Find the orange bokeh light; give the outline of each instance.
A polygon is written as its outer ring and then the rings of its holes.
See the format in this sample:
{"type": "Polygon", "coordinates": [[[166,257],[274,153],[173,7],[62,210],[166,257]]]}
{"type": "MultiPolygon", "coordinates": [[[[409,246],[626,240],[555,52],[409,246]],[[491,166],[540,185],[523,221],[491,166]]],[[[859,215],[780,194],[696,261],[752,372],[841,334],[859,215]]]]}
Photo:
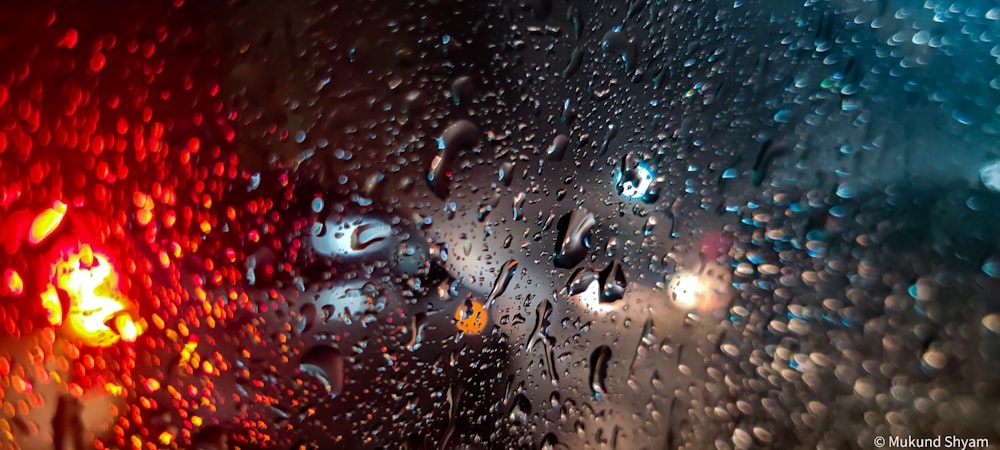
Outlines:
{"type": "Polygon", "coordinates": [[[464,333],[469,334],[476,334],[480,332],[485,328],[488,315],[483,305],[476,301],[467,301],[456,308],[454,316],[457,328],[464,333]]]}

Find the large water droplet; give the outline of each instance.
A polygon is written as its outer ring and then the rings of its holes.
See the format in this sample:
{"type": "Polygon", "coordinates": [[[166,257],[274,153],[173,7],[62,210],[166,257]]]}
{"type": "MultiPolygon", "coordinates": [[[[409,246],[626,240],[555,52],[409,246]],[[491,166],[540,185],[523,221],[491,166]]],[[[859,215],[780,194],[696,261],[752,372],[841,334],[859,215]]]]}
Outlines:
{"type": "Polygon", "coordinates": [[[456,427],[456,416],[459,411],[459,407],[464,390],[461,384],[457,384],[449,387],[446,394],[446,399],[449,405],[448,412],[448,425],[439,447],[441,449],[449,448],[448,444],[454,434],[456,427]]]}
{"type": "Polygon", "coordinates": [[[374,217],[356,216],[350,216],[341,218],[331,217],[323,222],[325,233],[312,235],[311,243],[314,251],[321,255],[331,257],[348,257],[353,258],[366,257],[387,248],[393,232],[391,226],[380,219],[374,217]]]}
{"type": "Polygon", "coordinates": [[[618,260],[614,260],[600,275],[600,282],[601,286],[600,297],[600,302],[613,302],[621,299],[624,295],[627,282],[625,275],[624,270],[618,260]]]}
{"type": "Polygon", "coordinates": [[[501,164],[500,168],[498,172],[498,176],[501,183],[505,186],[510,186],[513,179],[514,164],[508,161],[501,164]]]}
{"type": "Polygon", "coordinates": [[[495,300],[505,292],[518,267],[518,261],[515,259],[511,259],[506,262],[495,280],[493,287],[487,299],[487,306],[492,305],[495,300]]]}
{"type": "Polygon", "coordinates": [[[461,151],[470,150],[479,143],[480,131],[478,127],[470,121],[463,119],[452,123],[446,128],[438,140],[439,153],[435,156],[431,162],[427,177],[428,184],[432,190],[438,197],[443,199],[448,197],[450,193],[450,184],[453,176],[451,167],[461,151]]]}
{"type": "Polygon", "coordinates": [[[595,398],[599,400],[606,398],[608,394],[606,384],[607,378],[607,374],[612,354],[611,349],[605,345],[601,345],[592,352],[590,359],[590,367],[589,384],[595,398]]]}
{"type": "Polygon", "coordinates": [[[628,199],[641,199],[645,201],[651,201],[648,197],[654,181],[654,173],[644,161],[634,152],[630,152],[623,158],[619,169],[614,173],[616,190],[622,196],[628,199]]]}
{"type": "Polygon", "coordinates": [[[524,394],[518,394],[515,398],[509,414],[509,419],[514,422],[525,424],[529,423],[530,415],[532,410],[530,402],[524,394]]]}
{"type": "Polygon", "coordinates": [[[451,88],[452,101],[457,105],[467,104],[472,100],[475,90],[475,84],[470,76],[460,76],[453,81],[451,88]]]}
{"type": "Polygon", "coordinates": [[[585,267],[581,267],[574,272],[567,284],[568,294],[572,296],[581,294],[587,291],[589,287],[597,278],[597,273],[590,269],[585,267]]]}
{"type": "Polygon", "coordinates": [[[391,229],[383,224],[371,223],[362,223],[353,229],[351,235],[351,249],[358,252],[362,252],[374,245],[388,238],[391,234],[391,229]]]}
{"type": "Polygon", "coordinates": [[[556,267],[569,269],[574,267],[585,258],[589,248],[586,238],[590,230],[596,223],[595,216],[584,208],[578,208],[558,221],[559,235],[557,239],[553,260],[556,267]]]}
{"type": "Polygon", "coordinates": [[[314,303],[310,302],[302,305],[300,309],[300,322],[297,331],[301,333],[308,331],[313,327],[316,321],[318,313],[318,308],[314,303]]]}
{"type": "Polygon", "coordinates": [[[574,103],[571,99],[567,98],[564,102],[562,112],[560,118],[561,122],[568,124],[572,124],[575,120],[578,114],[574,103]]]}
{"type": "Polygon", "coordinates": [[[341,395],[344,382],[344,358],[338,350],[332,347],[325,345],[319,345],[309,350],[302,358],[299,366],[299,370],[315,377],[323,384],[327,392],[332,395],[341,395]]]}
{"type": "Polygon", "coordinates": [[[569,138],[565,135],[559,133],[553,140],[547,149],[546,152],[547,159],[551,161],[561,161],[565,155],[569,142],[569,138]]]}
{"type": "Polygon", "coordinates": [[[630,41],[625,33],[616,29],[608,32],[603,36],[601,45],[605,52],[614,55],[620,59],[626,72],[630,71],[633,68],[636,57],[636,52],[635,45],[630,41]]]}
{"type": "Polygon", "coordinates": [[[545,358],[544,360],[548,375],[554,382],[558,381],[558,374],[555,367],[555,358],[553,346],[555,342],[555,338],[549,335],[550,319],[552,312],[552,304],[547,298],[538,304],[535,311],[535,323],[531,333],[529,334],[528,351],[532,351],[536,345],[541,344],[543,348],[545,358]]]}
{"type": "Polygon", "coordinates": [[[569,448],[565,444],[561,444],[555,434],[549,433],[542,439],[541,446],[541,450],[561,450],[569,448]]]}
{"type": "Polygon", "coordinates": [[[564,78],[568,78],[574,74],[578,70],[581,65],[583,57],[583,52],[582,48],[578,47],[571,52],[569,61],[564,69],[562,74],[564,78]]]}

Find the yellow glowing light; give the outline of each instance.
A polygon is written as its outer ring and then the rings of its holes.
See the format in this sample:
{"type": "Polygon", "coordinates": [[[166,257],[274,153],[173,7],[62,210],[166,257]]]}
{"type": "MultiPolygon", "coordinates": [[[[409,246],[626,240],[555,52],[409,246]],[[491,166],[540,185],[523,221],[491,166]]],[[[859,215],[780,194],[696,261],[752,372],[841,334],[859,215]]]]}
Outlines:
{"type": "Polygon", "coordinates": [[[168,431],[164,431],[159,435],[158,439],[161,444],[166,445],[170,445],[173,441],[174,437],[172,433],[168,431]]]}
{"type": "Polygon", "coordinates": [[[7,269],[4,274],[5,281],[7,288],[12,295],[17,296],[23,294],[24,286],[23,280],[18,272],[12,269],[7,269]]]}
{"type": "Polygon", "coordinates": [[[29,230],[28,239],[29,243],[33,245],[37,245],[53,234],[63,221],[67,210],[67,205],[60,201],[56,201],[51,208],[45,210],[35,217],[29,230]]]}
{"type": "Polygon", "coordinates": [[[113,396],[122,396],[124,392],[124,387],[113,383],[105,383],[105,391],[109,394],[113,396]]]}
{"type": "Polygon", "coordinates": [[[161,387],[160,381],[151,378],[146,380],[145,385],[146,389],[151,393],[158,391],[161,387]]]}
{"type": "Polygon", "coordinates": [[[699,312],[705,312],[719,309],[729,304],[734,295],[733,289],[730,282],[731,276],[722,265],[713,262],[706,265],[706,269],[699,273],[691,272],[678,273],[670,284],[670,297],[681,309],[693,309],[699,312]]]}
{"type": "Polygon", "coordinates": [[[139,325],[132,318],[132,317],[126,314],[122,314],[115,317],[115,326],[122,340],[126,342],[134,342],[142,332],[139,325]]]}
{"type": "Polygon", "coordinates": [[[63,317],[62,304],[55,287],[49,284],[46,290],[41,295],[41,303],[47,315],[48,322],[54,326],[61,326],[63,322],[63,317]]]}
{"type": "Polygon", "coordinates": [[[692,273],[678,275],[673,282],[671,292],[676,303],[683,308],[688,309],[698,307],[698,302],[704,289],[698,276],[692,273]]]}
{"type": "Polygon", "coordinates": [[[179,365],[183,367],[187,365],[194,355],[198,345],[198,341],[192,340],[186,343],[182,349],[181,352],[179,365]]]}
{"type": "Polygon", "coordinates": [[[69,311],[65,321],[70,332],[90,346],[109,346],[122,339],[128,342],[134,341],[145,329],[135,322],[126,310],[127,303],[118,292],[118,279],[117,274],[108,258],[104,255],[91,251],[88,246],[68,259],[56,265],[54,281],[57,286],[66,291],[71,301],[69,311]],[[116,330],[109,327],[108,323],[113,317],[116,330]]]}

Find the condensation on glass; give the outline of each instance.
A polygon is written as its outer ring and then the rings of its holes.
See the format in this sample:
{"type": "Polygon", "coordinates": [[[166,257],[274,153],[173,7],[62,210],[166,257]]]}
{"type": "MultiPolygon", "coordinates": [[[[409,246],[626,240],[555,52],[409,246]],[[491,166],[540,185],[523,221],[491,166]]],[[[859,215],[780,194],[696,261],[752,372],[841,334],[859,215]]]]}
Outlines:
{"type": "Polygon", "coordinates": [[[0,4],[0,449],[452,449],[872,448],[936,436],[968,448],[1000,444],[1000,160],[1000,6],[981,1],[817,0],[652,1],[472,0],[409,1],[235,0],[130,2],[53,0],[0,4]]]}

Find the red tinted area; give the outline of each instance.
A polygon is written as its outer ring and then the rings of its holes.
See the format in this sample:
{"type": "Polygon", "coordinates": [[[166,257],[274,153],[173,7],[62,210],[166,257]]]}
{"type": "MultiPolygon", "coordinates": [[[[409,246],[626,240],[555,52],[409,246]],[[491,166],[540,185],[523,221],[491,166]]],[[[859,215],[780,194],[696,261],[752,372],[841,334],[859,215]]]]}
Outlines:
{"type": "Polygon", "coordinates": [[[720,231],[712,231],[704,234],[701,240],[701,245],[700,252],[703,258],[710,260],[714,260],[724,255],[728,254],[729,250],[733,244],[732,237],[720,231]]]}

